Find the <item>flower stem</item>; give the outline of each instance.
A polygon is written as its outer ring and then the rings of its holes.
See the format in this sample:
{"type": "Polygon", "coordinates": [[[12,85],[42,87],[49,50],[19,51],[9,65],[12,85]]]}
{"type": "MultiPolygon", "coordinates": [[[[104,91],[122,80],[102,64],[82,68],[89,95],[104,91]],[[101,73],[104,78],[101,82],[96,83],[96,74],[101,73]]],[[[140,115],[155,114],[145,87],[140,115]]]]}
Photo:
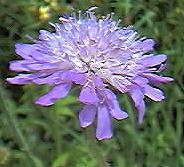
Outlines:
{"type": "Polygon", "coordinates": [[[93,126],[88,127],[86,128],[86,132],[87,142],[92,155],[96,160],[98,165],[98,167],[109,167],[109,166],[105,159],[101,153],[100,149],[99,148],[98,144],[95,137],[94,136],[94,130],[93,126]]]}

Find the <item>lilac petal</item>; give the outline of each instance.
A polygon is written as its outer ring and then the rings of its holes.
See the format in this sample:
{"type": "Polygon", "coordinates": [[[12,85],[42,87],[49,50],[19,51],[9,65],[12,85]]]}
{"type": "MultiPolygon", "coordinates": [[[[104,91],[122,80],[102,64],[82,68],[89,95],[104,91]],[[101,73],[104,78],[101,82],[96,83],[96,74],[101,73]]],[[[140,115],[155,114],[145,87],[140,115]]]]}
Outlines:
{"type": "Polygon", "coordinates": [[[50,73],[52,72],[48,72],[42,73],[44,72],[40,72],[33,74],[20,74],[17,76],[13,78],[8,78],[7,81],[13,84],[32,84],[30,83],[42,84],[57,85],[61,83],[62,82],[70,82],[66,76],[65,77],[65,72],[59,71],[60,72],[50,73]]]}
{"type": "Polygon", "coordinates": [[[56,68],[58,68],[59,64],[57,63],[43,63],[31,60],[17,60],[19,61],[14,61],[10,62],[10,69],[13,71],[30,71],[37,70],[35,71],[42,70],[48,70],[56,68]]]}
{"type": "Polygon", "coordinates": [[[41,70],[45,70],[58,69],[59,67],[59,63],[42,63],[38,62],[40,63],[37,62],[35,63],[25,64],[25,67],[27,67],[27,69],[32,71],[33,70],[38,70],[36,71],[41,70]]]}
{"type": "Polygon", "coordinates": [[[143,43],[139,46],[143,49],[142,50],[146,52],[149,51],[153,50],[154,48],[155,43],[154,40],[150,39],[145,39],[145,40],[141,42],[143,43]]]}
{"type": "Polygon", "coordinates": [[[39,33],[39,39],[44,41],[48,41],[52,39],[53,37],[54,39],[54,37],[53,33],[51,33],[45,30],[41,30],[39,31],[40,35],[39,33]]]}
{"type": "Polygon", "coordinates": [[[166,62],[167,56],[163,54],[159,54],[161,55],[147,55],[145,56],[141,59],[136,62],[139,63],[146,67],[150,67],[158,65],[164,62],[165,60],[166,62]]]}
{"type": "Polygon", "coordinates": [[[52,85],[59,84],[61,81],[58,74],[58,77],[57,74],[54,73],[54,74],[47,76],[49,77],[41,78],[35,78],[33,81],[34,83],[42,85],[40,84],[47,84],[52,85]]]}
{"type": "Polygon", "coordinates": [[[65,62],[51,62],[53,63],[49,62],[39,62],[32,60],[17,60],[19,61],[14,61],[10,62],[10,69],[13,71],[19,71],[17,72],[24,71],[32,71],[49,70],[67,70],[71,69],[71,65],[69,63],[65,62]]]}
{"type": "Polygon", "coordinates": [[[70,72],[68,76],[69,79],[75,83],[80,85],[84,85],[86,82],[86,74],[84,73],[70,72]]]}
{"type": "Polygon", "coordinates": [[[81,127],[86,127],[92,124],[96,115],[97,109],[94,105],[87,105],[80,111],[79,116],[79,118],[81,127]]]}
{"type": "Polygon", "coordinates": [[[155,84],[166,83],[173,81],[173,78],[168,77],[164,77],[154,74],[148,73],[144,73],[143,76],[147,78],[147,80],[148,78],[150,82],[155,84]]]}
{"type": "Polygon", "coordinates": [[[136,76],[136,77],[132,79],[132,82],[140,86],[141,88],[144,84],[145,85],[150,81],[148,79],[140,76],[136,76]]]}
{"type": "Polygon", "coordinates": [[[121,110],[119,104],[117,100],[113,100],[112,104],[113,102],[113,108],[110,109],[110,114],[111,112],[112,117],[118,120],[120,120],[128,118],[128,115],[125,111],[121,110]]]}
{"type": "Polygon", "coordinates": [[[63,83],[70,82],[67,77],[66,78],[65,72],[59,71],[54,73],[50,75],[48,75],[48,76],[44,78],[45,77],[41,77],[39,78],[33,79],[33,82],[37,84],[46,84],[53,85],[57,85],[61,83],[63,83]]]}
{"type": "Polygon", "coordinates": [[[155,101],[161,101],[165,98],[162,91],[158,89],[152,87],[148,85],[147,84],[144,88],[145,93],[144,94],[150,98],[155,101]]]}
{"type": "Polygon", "coordinates": [[[17,54],[21,56],[23,58],[27,60],[36,60],[38,61],[45,60],[44,57],[45,59],[45,54],[42,53],[37,50],[38,45],[36,44],[16,44],[15,46],[15,50],[17,54]]]}
{"type": "Polygon", "coordinates": [[[29,64],[35,63],[37,61],[29,60],[20,60],[16,61],[11,61],[10,63],[10,67],[9,65],[10,70],[19,72],[24,71],[30,71],[32,70],[28,69],[26,65],[29,64]]]}
{"type": "Polygon", "coordinates": [[[55,60],[54,56],[52,57],[48,51],[43,47],[41,48],[42,47],[38,44],[16,44],[15,46],[15,50],[17,54],[21,56],[23,58],[27,60],[35,60],[41,62],[50,62],[51,60],[55,60]]]}
{"type": "Polygon", "coordinates": [[[36,100],[36,104],[38,104],[44,106],[48,106],[54,104],[55,101],[66,96],[69,92],[71,88],[71,84],[67,84],[69,83],[65,84],[61,84],[54,87],[53,89],[43,96],[36,100]]]}
{"type": "Polygon", "coordinates": [[[163,63],[159,65],[159,68],[156,68],[158,69],[154,72],[161,72],[166,69],[167,66],[166,63],[163,63]]]}
{"type": "Polygon", "coordinates": [[[7,78],[7,81],[12,84],[21,84],[19,85],[25,84],[29,84],[34,83],[33,80],[37,79],[39,77],[43,77],[48,75],[49,74],[45,73],[39,72],[41,73],[29,74],[19,74],[18,76],[11,78],[7,78]]]}
{"type": "Polygon", "coordinates": [[[60,62],[55,62],[49,63],[45,62],[47,63],[44,63],[40,66],[38,64],[39,67],[38,68],[37,67],[34,69],[33,67],[33,70],[44,70],[46,69],[50,70],[50,69],[54,70],[53,69],[64,71],[67,70],[71,70],[73,68],[71,64],[69,62],[65,61],[58,61],[60,62]],[[43,67],[41,67],[41,66],[45,66],[43,67]],[[38,69],[39,68],[40,67],[40,69],[38,69]]]}
{"type": "Polygon", "coordinates": [[[105,105],[99,105],[98,107],[97,122],[96,136],[98,140],[107,139],[111,138],[112,136],[112,130],[111,121],[111,117],[107,108],[105,105]]]}
{"type": "Polygon", "coordinates": [[[19,85],[26,84],[31,84],[32,83],[32,79],[33,79],[36,77],[32,74],[20,74],[17,76],[12,78],[8,78],[6,79],[9,83],[14,84],[21,84],[19,85]]]}
{"type": "Polygon", "coordinates": [[[23,58],[26,59],[32,59],[31,53],[35,50],[34,45],[35,44],[16,44],[15,47],[15,52],[23,58]]]}
{"type": "Polygon", "coordinates": [[[102,79],[101,79],[98,77],[94,77],[94,79],[93,80],[96,87],[104,87],[104,83],[103,83],[102,79]]]}
{"type": "Polygon", "coordinates": [[[139,111],[138,118],[138,122],[141,124],[143,122],[145,109],[145,104],[144,100],[142,100],[137,107],[138,113],[139,111]]]}
{"type": "Polygon", "coordinates": [[[87,104],[97,104],[99,101],[99,99],[96,93],[94,86],[86,85],[88,86],[84,86],[81,91],[80,93],[79,100],[84,103],[87,104]]]}
{"type": "Polygon", "coordinates": [[[123,93],[128,92],[129,88],[132,84],[130,81],[123,76],[116,76],[114,77],[113,78],[113,84],[112,82],[113,86],[114,86],[120,91],[123,93]]]}
{"type": "Polygon", "coordinates": [[[136,109],[137,107],[138,113],[138,122],[141,123],[143,122],[144,115],[145,109],[145,104],[143,99],[144,97],[144,95],[141,90],[137,88],[138,89],[134,89],[129,92],[130,95],[134,102],[136,109]]]}
{"type": "Polygon", "coordinates": [[[119,104],[117,100],[114,100],[113,103],[113,107],[115,107],[110,109],[110,114],[111,112],[112,117],[118,120],[120,120],[128,118],[128,115],[125,111],[121,110],[119,104]]]}
{"type": "Polygon", "coordinates": [[[118,120],[124,119],[128,117],[128,115],[125,111],[121,110],[121,109],[117,100],[116,96],[111,90],[107,89],[105,89],[105,93],[107,97],[107,103],[109,107],[110,111],[110,113],[112,116],[114,118],[118,120]]]}
{"type": "Polygon", "coordinates": [[[138,41],[134,44],[132,45],[134,46],[131,46],[132,49],[136,51],[140,51],[147,52],[153,50],[154,48],[155,43],[154,40],[150,39],[146,39],[143,41],[138,41]]]}

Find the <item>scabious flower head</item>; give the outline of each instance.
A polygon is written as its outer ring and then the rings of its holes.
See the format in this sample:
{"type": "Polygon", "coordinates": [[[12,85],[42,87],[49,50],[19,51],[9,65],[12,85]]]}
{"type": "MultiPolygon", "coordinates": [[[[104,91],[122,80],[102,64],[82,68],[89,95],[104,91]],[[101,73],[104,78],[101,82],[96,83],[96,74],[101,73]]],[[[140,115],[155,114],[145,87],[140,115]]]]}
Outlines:
{"type": "Polygon", "coordinates": [[[54,104],[55,101],[68,95],[72,85],[81,85],[81,91],[78,99],[84,104],[84,108],[80,111],[79,116],[81,126],[86,127],[90,125],[96,120],[96,136],[98,140],[112,138],[112,129],[111,122],[112,118],[120,120],[128,117],[127,113],[121,109],[118,102],[115,94],[111,89],[115,89],[122,93],[127,93],[132,99],[138,112],[138,121],[141,123],[143,119],[145,107],[144,96],[148,97],[155,101],[160,101],[164,99],[163,92],[152,85],[173,81],[172,78],[160,76],[156,74],[164,69],[167,56],[163,54],[150,54],[154,46],[154,40],[146,38],[139,38],[137,33],[132,26],[126,27],[120,27],[117,22],[112,20],[111,15],[97,19],[91,8],[82,15],[79,11],[79,16],[67,17],[61,17],[62,24],[52,24],[56,31],[51,33],[45,30],[40,30],[39,39],[32,44],[16,44],[16,53],[24,59],[10,62],[10,70],[21,72],[28,72],[25,74],[20,74],[16,77],[6,79],[13,84],[47,84],[53,86],[53,89],[43,96],[36,100],[36,104],[47,106],[54,104]]]}

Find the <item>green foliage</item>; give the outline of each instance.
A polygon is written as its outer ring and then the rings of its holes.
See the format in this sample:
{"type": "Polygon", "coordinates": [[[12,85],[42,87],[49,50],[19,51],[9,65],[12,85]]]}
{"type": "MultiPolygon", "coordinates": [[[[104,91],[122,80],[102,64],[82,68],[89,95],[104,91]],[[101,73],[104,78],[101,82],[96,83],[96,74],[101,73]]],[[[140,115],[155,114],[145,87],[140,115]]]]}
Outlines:
{"type": "Polygon", "coordinates": [[[1,22],[0,27],[0,96],[0,166],[5,167],[96,167],[100,166],[99,161],[100,155],[105,158],[110,166],[115,167],[180,167],[184,166],[184,144],[183,140],[184,106],[184,70],[183,66],[184,56],[184,0],[136,0],[93,0],[89,1],[85,0],[72,0],[68,1],[60,0],[0,0],[0,18],[1,22]],[[36,39],[39,29],[51,29],[48,25],[48,21],[57,22],[58,16],[64,13],[70,12],[74,9],[86,9],[90,6],[98,6],[97,12],[99,16],[109,13],[110,11],[115,12],[115,18],[121,18],[123,25],[133,24],[142,36],[146,36],[153,38],[157,41],[157,53],[161,52],[169,55],[168,69],[165,73],[169,76],[174,76],[175,81],[169,85],[162,86],[167,97],[165,101],[161,103],[155,103],[147,100],[147,108],[145,120],[142,125],[137,125],[136,120],[136,116],[126,95],[119,95],[120,104],[129,112],[130,118],[122,122],[114,121],[114,135],[113,139],[96,143],[99,151],[97,156],[92,154],[93,145],[89,144],[84,130],[80,128],[77,113],[81,107],[76,98],[78,90],[74,89],[69,97],[59,101],[51,107],[39,107],[33,103],[34,99],[48,90],[48,87],[31,85],[23,86],[25,87],[8,85],[4,78],[16,75],[8,70],[8,61],[20,58],[14,54],[14,44],[18,42],[29,42],[25,36],[29,35],[36,39]]]}

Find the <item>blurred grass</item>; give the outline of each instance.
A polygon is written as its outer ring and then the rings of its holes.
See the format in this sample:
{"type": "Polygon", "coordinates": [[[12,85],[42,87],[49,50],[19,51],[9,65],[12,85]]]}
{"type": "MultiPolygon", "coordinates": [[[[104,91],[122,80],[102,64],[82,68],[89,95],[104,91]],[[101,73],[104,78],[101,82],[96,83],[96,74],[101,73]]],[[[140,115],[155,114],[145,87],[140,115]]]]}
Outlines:
{"type": "Polygon", "coordinates": [[[164,89],[167,99],[161,103],[155,103],[147,100],[147,107],[145,120],[142,126],[138,126],[135,120],[136,116],[126,95],[119,95],[120,104],[129,112],[130,118],[122,122],[114,121],[114,136],[112,140],[98,142],[99,147],[103,156],[107,159],[110,166],[115,167],[184,167],[184,137],[183,133],[184,117],[184,56],[184,0],[159,0],[155,1],[147,0],[93,0],[89,1],[83,0],[72,0],[68,1],[60,0],[0,0],[0,74],[1,78],[0,83],[0,167],[98,167],[98,163],[90,153],[91,149],[88,145],[84,131],[79,125],[77,114],[81,107],[78,103],[76,97],[78,90],[73,90],[70,96],[57,102],[54,106],[45,108],[34,105],[33,100],[46,91],[47,87],[31,85],[23,86],[14,86],[6,83],[5,78],[17,75],[8,70],[8,61],[20,58],[15,56],[14,45],[17,42],[29,42],[26,38],[26,34],[36,38],[39,29],[51,29],[48,25],[48,21],[57,22],[58,16],[64,13],[70,12],[74,9],[86,9],[90,6],[99,6],[98,15],[104,15],[111,11],[115,12],[115,18],[121,18],[123,25],[133,24],[141,35],[147,36],[153,38],[157,41],[156,53],[164,53],[169,55],[168,65],[168,69],[164,74],[175,77],[175,81],[169,85],[160,86],[164,89]]]}

